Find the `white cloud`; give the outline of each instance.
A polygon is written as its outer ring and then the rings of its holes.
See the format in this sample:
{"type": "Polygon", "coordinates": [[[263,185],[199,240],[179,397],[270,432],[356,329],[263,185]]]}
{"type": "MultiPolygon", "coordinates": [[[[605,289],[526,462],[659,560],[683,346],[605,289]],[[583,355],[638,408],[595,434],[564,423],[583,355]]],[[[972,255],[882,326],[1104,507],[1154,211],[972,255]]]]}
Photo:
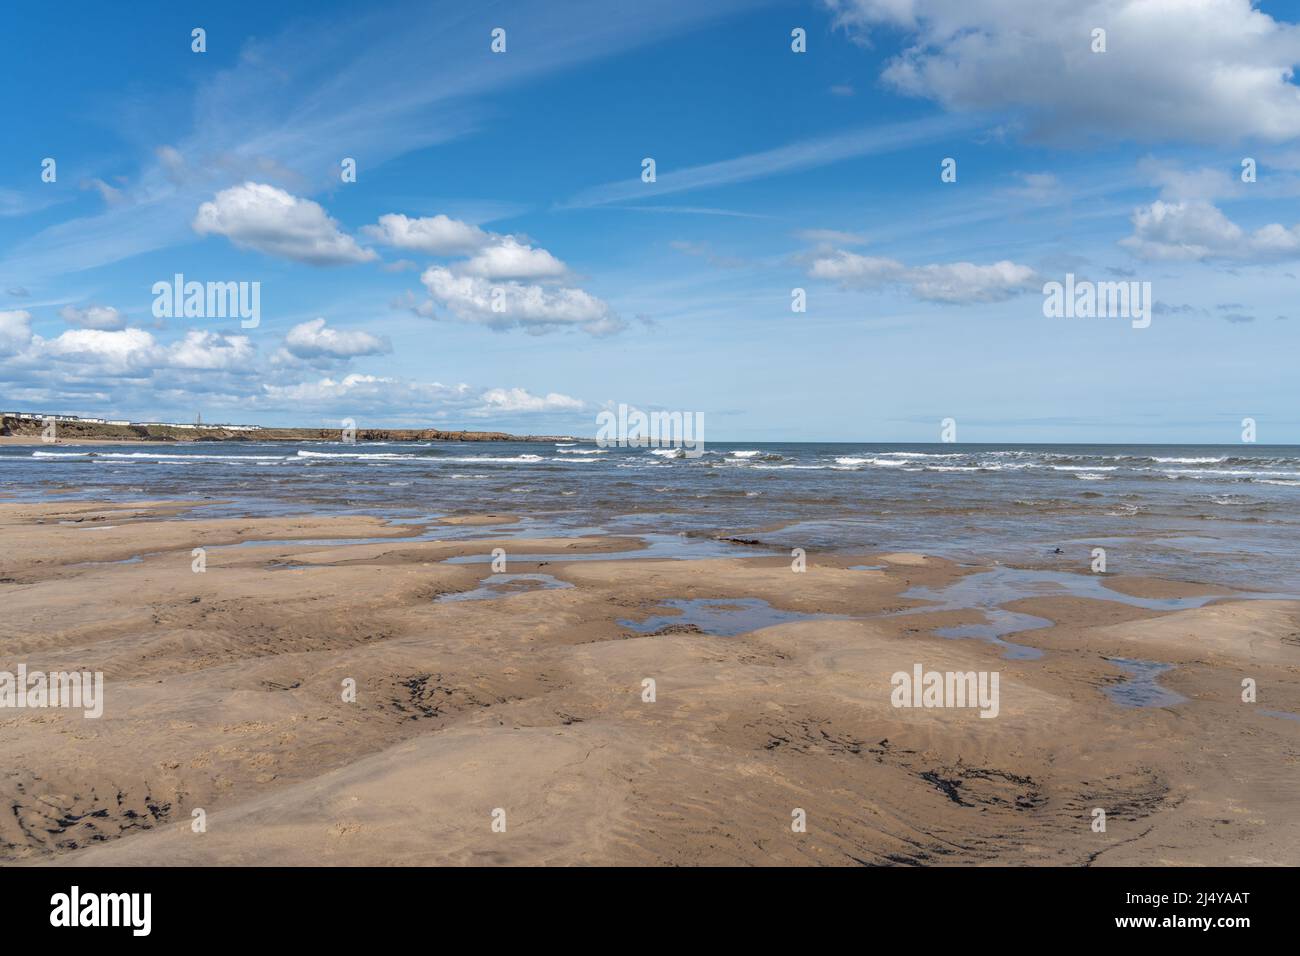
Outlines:
{"type": "Polygon", "coordinates": [[[1159,199],[1148,206],[1138,208],[1132,216],[1134,233],[1119,243],[1140,258],[1156,260],[1257,259],[1289,258],[1300,254],[1300,226],[1288,228],[1280,224],[1268,224],[1249,234],[1211,203],[1197,200],[1170,203],[1159,199]]]}
{"type": "Polygon", "coordinates": [[[904,279],[910,286],[914,295],[924,300],[953,303],[1002,301],[1037,286],[1041,281],[1032,268],[1005,259],[988,265],[978,265],[968,262],[926,265],[907,270],[904,279]]]}
{"type": "Polygon", "coordinates": [[[1300,29],[1253,8],[1248,0],[856,0],[825,0],[839,24],[859,35],[882,28],[905,32],[905,51],[887,62],[882,78],[901,92],[934,99],[953,111],[1011,111],[1021,116],[1032,135],[1057,142],[1074,142],[1082,137],[1192,140],[1216,143],[1251,137],[1278,142],[1300,135],[1300,99],[1292,82],[1294,65],[1300,62],[1300,29]],[[1107,52],[1091,52],[1091,31],[1099,26],[1107,31],[1107,52]]]}
{"type": "Polygon", "coordinates": [[[31,314],[24,310],[0,311],[0,349],[9,354],[20,351],[28,346],[32,339],[32,331],[30,326],[31,314]]]}
{"type": "MultiPolygon", "coordinates": [[[[568,415],[585,409],[583,401],[555,391],[534,394],[523,388],[485,388],[359,373],[295,382],[294,368],[262,361],[248,336],[190,328],[176,341],[161,343],[147,330],[132,328],[120,330],[71,329],[48,341],[32,333],[30,313],[0,311],[0,353],[11,352],[0,366],[0,390],[15,400],[83,414],[108,404],[116,408],[138,407],[124,416],[159,417],[156,404],[162,397],[171,405],[243,419],[269,412],[303,426],[350,417],[377,425],[401,423],[403,427],[464,427],[468,421],[501,421],[509,428],[509,418],[541,414],[568,415]]],[[[314,338],[344,351],[322,322],[305,323],[314,338]]]]}
{"type": "Polygon", "coordinates": [[[247,336],[239,335],[227,335],[207,330],[189,329],[181,340],[168,347],[163,362],[172,368],[202,370],[223,370],[244,368],[254,360],[255,350],[247,336]]]}
{"type": "Polygon", "coordinates": [[[492,233],[444,215],[414,219],[401,214],[387,214],[380,217],[378,224],[364,227],[362,231],[379,242],[392,246],[438,256],[465,255],[471,257],[456,266],[458,272],[490,279],[519,279],[534,280],[559,278],[567,273],[567,267],[547,250],[534,247],[514,236],[492,233]]]}
{"type": "Polygon", "coordinates": [[[902,285],[918,299],[954,304],[961,303],[1002,301],[1034,288],[1040,279],[1030,267],[1004,260],[987,265],[961,262],[910,267],[894,259],[864,256],[841,250],[814,259],[809,269],[809,276],[836,281],[851,287],[877,287],[893,284],[902,285]]]}
{"type": "Polygon", "coordinates": [[[363,227],[362,232],[379,242],[398,248],[440,256],[460,255],[472,253],[490,241],[490,235],[476,226],[440,214],[431,217],[411,218],[401,214],[387,214],[380,217],[377,224],[363,227]]]}
{"type": "Polygon", "coordinates": [[[67,323],[83,328],[113,331],[123,329],[127,319],[115,308],[110,306],[90,305],[84,308],[66,306],[60,310],[60,315],[67,323]]]}
{"type": "Polygon", "coordinates": [[[1138,170],[1151,183],[1161,188],[1160,198],[1167,200],[1204,200],[1209,201],[1239,195],[1242,191],[1243,185],[1238,177],[1223,168],[1205,167],[1194,169],[1185,168],[1173,162],[1152,157],[1146,157],[1138,162],[1138,170]]]}
{"type": "Polygon", "coordinates": [[[377,410],[387,411],[397,407],[407,413],[413,408],[437,405],[466,406],[471,398],[471,389],[466,383],[450,386],[435,382],[427,383],[411,382],[384,376],[355,373],[336,379],[327,376],[315,381],[284,385],[265,383],[262,387],[262,397],[273,404],[280,404],[297,408],[303,405],[344,410],[352,414],[377,410]]]}
{"type": "Polygon", "coordinates": [[[445,268],[433,267],[422,273],[421,280],[434,302],[446,308],[458,319],[500,329],[518,326],[536,335],[568,327],[575,327],[594,335],[608,334],[622,329],[624,324],[604,301],[578,288],[551,287],[515,282],[494,283],[478,276],[458,275],[445,268]]]}
{"type": "Polygon", "coordinates": [[[149,331],[140,328],[106,329],[82,328],[70,329],[51,339],[32,334],[22,318],[6,320],[4,316],[21,314],[0,312],[0,347],[7,340],[18,354],[14,364],[53,383],[71,376],[82,382],[97,379],[148,379],[172,371],[248,371],[256,357],[256,350],[247,336],[226,334],[208,330],[190,329],[178,340],[166,345],[159,343],[149,331]]]}
{"type": "Polygon", "coordinates": [[[442,215],[415,220],[399,214],[388,214],[364,231],[381,242],[437,255],[468,254],[467,258],[448,266],[431,266],[420,278],[432,298],[418,303],[410,293],[393,304],[428,318],[436,317],[436,306],[442,306],[458,319],[500,329],[518,326],[538,335],[564,327],[577,327],[595,336],[621,330],[625,326],[606,303],[581,289],[561,287],[556,284],[569,273],[566,265],[549,251],[532,245],[517,236],[487,232],[442,215]]]}
{"type": "Polygon", "coordinates": [[[346,358],[391,352],[391,346],[385,340],[361,330],[338,330],[327,327],[325,318],[317,318],[294,326],[286,335],[285,346],[288,352],[297,357],[305,359],[328,358],[346,358]]]}
{"type": "Polygon", "coordinates": [[[355,373],[339,378],[327,376],[311,381],[263,384],[254,400],[259,407],[290,409],[301,416],[308,410],[353,418],[363,425],[367,418],[381,416],[391,420],[395,409],[413,426],[428,426],[436,419],[441,427],[452,427],[468,418],[479,420],[503,420],[529,415],[564,415],[580,412],[587,406],[583,401],[557,392],[536,395],[523,388],[500,387],[483,390],[464,383],[453,385],[355,373]]]}
{"type": "Polygon", "coordinates": [[[507,235],[482,248],[466,262],[457,267],[464,274],[490,279],[545,279],[562,277],[567,271],[566,265],[544,249],[536,248],[520,242],[513,236],[507,235]]]}
{"type": "Polygon", "coordinates": [[[147,372],[158,358],[155,340],[149,332],[135,327],[112,331],[93,329],[70,329],[51,340],[33,339],[34,346],[49,357],[93,367],[102,374],[114,374],[147,372]]]}
{"type": "Polygon", "coordinates": [[[315,202],[297,197],[271,185],[247,182],[241,185],[218,192],[212,200],[201,205],[192,224],[194,230],[201,235],[213,234],[226,236],[237,246],[314,265],[331,265],[369,261],[378,258],[376,253],[360,246],[352,237],[341,231],[338,224],[315,202]]]}
{"type": "Polygon", "coordinates": [[[514,413],[558,411],[580,411],[586,406],[583,401],[559,393],[551,392],[543,396],[534,395],[522,388],[515,388],[493,388],[483,393],[481,399],[483,407],[480,412],[514,413]]]}

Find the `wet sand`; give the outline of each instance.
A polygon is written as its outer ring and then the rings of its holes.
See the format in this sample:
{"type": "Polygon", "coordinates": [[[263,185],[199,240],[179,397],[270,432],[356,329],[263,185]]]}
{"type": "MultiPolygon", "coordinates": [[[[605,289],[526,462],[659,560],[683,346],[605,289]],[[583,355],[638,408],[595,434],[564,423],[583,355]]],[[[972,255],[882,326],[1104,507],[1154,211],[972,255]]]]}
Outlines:
{"type": "Polygon", "coordinates": [[[1300,602],[1234,599],[1230,589],[1150,579],[1106,577],[1113,601],[1068,594],[1019,598],[1000,607],[1049,622],[1006,638],[1043,655],[1009,660],[999,644],[935,633],[987,621],[979,607],[917,612],[933,602],[903,595],[915,588],[938,592],[981,570],[920,554],[809,554],[806,573],[793,573],[788,556],[737,555],[699,560],[589,560],[641,547],[636,537],[510,539],[491,535],[509,516],[461,516],[426,533],[364,516],[214,519],[176,503],[97,504],[0,502],[0,670],[102,670],[107,685],[102,719],[63,709],[0,710],[0,860],[9,864],[631,864],[819,864],[1294,865],[1300,862],[1300,820],[1293,807],[1300,760],[1300,722],[1272,715],[1300,713],[1300,602]],[[984,720],[975,709],[894,708],[889,677],[920,662],[926,670],[999,672],[1000,714],[984,720]],[[1131,676],[1116,660],[1173,664],[1155,680],[1186,701],[1172,706],[1124,707],[1109,693],[1131,676]],[[497,569],[448,559],[482,557],[504,548],[510,574],[543,575],[572,587],[510,587],[487,599],[437,600],[478,589],[497,569]],[[771,608],[785,622],[724,637],[706,631],[731,608],[752,626],[771,608]],[[1123,600],[1220,596],[1206,607],[1155,611],[1123,600]],[[1240,701],[1244,678],[1257,682],[1259,703],[1240,701]],[[194,573],[192,548],[205,548],[206,571],[194,573]],[[1106,832],[1093,831],[1093,809],[1106,810],[1106,832]],[[795,810],[806,812],[806,833],[791,829],[795,810]],[[509,561],[510,554],[551,555],[549,561],[509,561]]]}

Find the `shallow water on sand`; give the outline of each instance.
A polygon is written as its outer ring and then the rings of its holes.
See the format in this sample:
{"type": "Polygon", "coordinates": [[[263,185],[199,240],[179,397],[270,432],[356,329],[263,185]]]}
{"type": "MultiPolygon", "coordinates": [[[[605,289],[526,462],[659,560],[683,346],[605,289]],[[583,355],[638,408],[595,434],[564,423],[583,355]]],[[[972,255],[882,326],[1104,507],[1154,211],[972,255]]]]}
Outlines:
{"type": "Polygon", "coordinates": [[[522,573],[516,574],[502,573],[490,575],[482,581],[479,587],[468,591],[444,594],[436,598],[436,603],[457,602],[498,599],[517,594],[543,590],[567,589],[574,588],[573,584],[559,580],[549,574],[535,573],[522,573]]]}
{"type": "Polygon", "coordinates": [[[672,599],[660,602],[658,606],[677,612],[649,616],[642,621],[624,620],[617,621],[621,625],[642,634],[652,633],[666,627],[676,626],[697,628],[703,633],[718,636],[735,636],[764,628],[797,621],[822,620],[843,620],[847,618],[838,615],[801,613],[774,608],[765,600],[753,598],[727,598],[723,599],[672,599]]]}
{"type": "MultiPolygon", "coordinates": [[[[1007,635],[1054,626],[1054,621],[1033,615],[1006,610],[1000,605],[1031,597],[1068,596],[1115,602],[1151,610],[1172,611],[1199,608],[1212,601],[1225,599],[1220,595],[1205,595],[1175,598],[1146,598],[1129,595],[1106,587],[1104,576],[1078,573],[1037,570],[1001,566],[988,570],[969,574],[943,588],[913,587],[900,596],[935,602],[925,607],[896,612],[896,616],[979,609],[985,617],[985,623],[935,629],[935,633],[943,637],[981,639],[1003,647],[1007,659],[1038,659],[1043,653],[1040,649],[1006,641],[1007,635]]],[[[1231,599],[1296,599],[1298,595],[1266,592],[1234,594],[1231,599]]]]}
{"type": "Polygon", "coordinates": [[[1166,707],[1186,702],[1187,698],[1157,683],[1158,676],[1172,670],[1174,665],[1150,661],[1119,658],[1105,658],[1109,662],[1118,666],[1130,674],[1129,678],[1121,683],[1109,685],[1104,688],[1106,694],[1117,704],[1124,707],[1166,707]]]}
{"type": "MultiPolygon", "coordinates": [[[[254,442],[167,445],[0,446],[0,490],[20,501],[60,492],[62,499],[173,499],[210,502],[199,515],[372,514],[412,523],[433,514],[510,513],[524,516],[512,533],[547,527],[552,535],[571,529],[599,527],[614,533],[741,534],[783,551],[919,551],[983,563],[1052,564],[1086,571],[1092,547],[1106,547],[1112,572],[1222,583],[1255,590],[1300,591],[1293,543],[1300,532],[1300,449],[1294,446],[1022,445],[815,443],[711,444],[700,458],[675,458],[657,449],[538,443],[276,443],[254,442]]],[[[461,528],[440,536],[487,537],[484,528],[461,528]]]]}

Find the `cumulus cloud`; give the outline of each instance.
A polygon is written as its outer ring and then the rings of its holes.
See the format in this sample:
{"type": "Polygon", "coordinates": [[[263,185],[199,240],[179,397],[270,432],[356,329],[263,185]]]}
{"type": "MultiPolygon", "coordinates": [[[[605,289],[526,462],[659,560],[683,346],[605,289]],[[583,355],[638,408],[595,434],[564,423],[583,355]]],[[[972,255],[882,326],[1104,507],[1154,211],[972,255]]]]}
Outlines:
{"type": "Polygon", "coordinates": [[[490,241],[490,235],[476,226],[440,214],[431,217],[411,218],[401,214],[387,214],[380,217],[377,224],[363,227],[362,232],[373,239],[389,246],[439,256],[462,255],[472,253],[490,241]]]}
{"type": "Polygon", "coordinates": [[[285,349],[294,356],[303,359],[342,359],[391,352],[391,346],[387,341],[362,330],[338,330],[327,327],[326,320],[321,317],[295,325],[285,337],[285,349]]]}
{"type": "Polygon", "coordinates": [[[1138,170],[1151,184],[1160,187],[1160,198],[1167,200],[1202,200],[1209,201],[1239,195],[1244,187],[1239,178],[1225,169],[1213,167],[1186,168],[1175,162],[1146,156],[1138,164],[1138,170]]]}
{"type": "Polygon", "coordinates": [[[122,329],[126,323],[125,317],[113,306],[90,305],[83,308],[67,306],[60,310],[61,317],[69,324],[83,328],[105,330],[109,331],[122,329]]]}
{"type": "Polygon", "coordinates": [[[264,383],[254,401],[263,407],[292,409],[300,413],[306,408],[361,420],[362,416],[380,415],[391,418],[393,409],[400,409],[409,418],[410,409],[418,409],[414,424],[427,424],[435,418],[448,427],[463,419],[505,419],[536,415],[562,415],[581,412],[587,405],[581,400],[556,392],[536,395],[523,388],[499,387],[485,390],[462,383],[453,385],[358,373],[339,377],[327,376],[309,381],[285,383],[264,383]]]}
{"type": "Polygon", "coordinates": [[[586,406],[583,401],[553,391],[543,396],[533,395],[523,388],[493,388],[483,393],[480,399],[482,403],[480,414],[488,412],[511,413],[528,413],[554,411],[580,411],[586,406]]]}
{"type": "Polygon", "coordinates": [[[891,258],[864,256],[841,250],[815,258],[809,268],[809,276],[831,280],[850,287],[879,287],[899,284],[918,299],[952,304],[1002,301],[1034,288],[1041,282],[1037,273],[1029,267],[1005,260],[986,265],[963,262],[924,265],[911,267],[891,258]]]}
{"type": "Polygon", "coordinates": [[[1137,209],[1132,216],[1134,233],[1119,243],[1140,258],[1152,260],[1265,259],[1291,258],[1300,254],[1300,225],[1288,228],[1280,224],[1269,224],[1248,233],[1211,203],[1197,200],[1174,202],[1157,201],[1137,209]]]}
{"type": "Polygon", "coordinates": [[[163,358],[165,364],[171,368],[203,370],[222,370],[242,368],[248,365],[254,358],[255,350],[249,338],[243,335],[229,335],[207,330],[189,329],[181,340],[168,347],[163,358]]]}
{"type": "Polygon", "coordinates": [[[30,313],[24,310],[13,310],[11,311],[0,311],[0,349],[9,354],[22,350],[31,342],[33,336],[30,324],[31,317],[30,313]]]}
{"type": "Polygon", "coordinates": [[[839,24],[863,40],[879,29],[904,32],[907,49],[887,62],[882,79],[901,92],[933,99],[951,110],[1008,111],[1019,117],[1033,137],[1071,143],[1082,137],[1191,140],[1216,143],[1251,138],[1282,142],[1300,134],[1300,99],[1292,82],[1294,65],[1300,62],[1300,29],[1253,8],[1248,0],[860,0],[825,0],[839,24]],[[1099,26],[1107,31],[1106,53],[1091,52],[1091,32],[1099,26]]]}
{"type": "Polygon", "coordinates": [[[119,329],[74,328],[48,339],[33,333],[26,312],[0,312],[0,352],[7,352],[11,384],[21,378],[41,380],[55,387],[72,382],[152,381],[159,383],[161,374],[196,372],[247,372],[256,358],[256,350],[248,337],[190,328],[183,337],[169,344],[159,343],[149,331],[131,327],[119,329]]]}
{"type": "Polygon", "coordinates": [[[569,273],[567,265],[547,250],[533,245],[525,237],[493,233],[443,215],[415,219],[399,214],[386,214],[376,224],[362,229],[368,236],[387,245],[445,257],[464,256],[460,261],[428,268],[420,277],[431,298],[418,302],[410,292],[392,304],[426,318],[437,318],[439,306],[458,319],[501,330],[517,326],[537,335],[568,327],[599,335],[620,331],[626,325],[605,302],[583,290],[560,285],[569,273]]]}
{"type": "Polygon", "coordinates": [[[474,275],[459,275],[446,268],[430,267],[420,277],[432,300],[460,320],[484,325],[499,330],[517,326],[537,335],[563,328],[578,328],[595,336],[621,330],[626,325],[605,302],[581,289],[509,282],[496,283],[474,275]]]}
{"type": "Polygon", "coordinates": [[[363,227],[363,232],[377,241],[394,247],[439,256],[469,256],[455,267],[459,273],[491,279],[520,279],[531,280],[560,278],[568,272],[567,267],[547,250],[535,247],[514,236],[492,233],[443,215],[413,219],[400,214],[382,215],[376,225],[363,227]]]}
{"type": "Polygon", "coordinates": [[[471,388],[466,384],[448,386],[437,382],[423,383],[406,381],[390,377],[353,373],[337,379],[327,376],[314,381],[285,384],[263,383],[262,397],[272,402],[298,407],[304,404],[320,408],[340,408],[356,412],[403,407],[407,408],[448,403],[462,408],[471,397],[471,388]]]}
{"type": "Polygon", "coordinates": [[[130,372],[145,372],[153,366],[158,356],[156,343],[152,335],[143,329],[129,328],[111,331],[96,329],[70,329],[50,341],[33,337],[33,345],[41,354],[57,360],[70,361],[93,367],[102,373],[119,374],[130,372]]]}
{"type": "MultiPolygon", "coordinates": [[[[350,417],[379,424],[400,421],[406,426],[455,428],[469,420],[503,420],[540,414],[565,415],[584,410],[585,402],[555,391],[534,394],[523,388],[485,388],[360,373],[298,381],[293,367],[261,362],[248,336],[190,328],[177,340],[161,343],[146,329],[70,329],[48,340],[32,332],[29,312],[0,311],[0,389],[17,401],[32,402],[55,411],[110,406],[126,408],[139,402],[141,394],[189,408],[228,409],[239,419],[272,412],[295,424],[311,424],[314,417],[350,417]]],[[[301,323],[323,350],[349,351],[361,346],[331,337],[323,322],[301,323]]],[[[158,417],[156,407],[146,406],[142,417],[158,417]]]]}
{"type": "Polygon", "coordinates": [[[191,226],[200,235],[222,235],[239,247],[314,265],[334,265],[369,261],[378,258],[374,251],[362,247],[350,236],[314,201],[296,197],[281,189],[265,184],[247,182],[217,193],[212,200],[201,205],[191,226]]]}
{"type": "Polygon", "coordinates": [[[457,267],[463,274],[490,279],[544,279],[562,277],[567,271],[566,266],[545,249],[536,248],[520,242],[513,236],[503,236],[493,243],[482,248],[469,260],[457,267]]]}

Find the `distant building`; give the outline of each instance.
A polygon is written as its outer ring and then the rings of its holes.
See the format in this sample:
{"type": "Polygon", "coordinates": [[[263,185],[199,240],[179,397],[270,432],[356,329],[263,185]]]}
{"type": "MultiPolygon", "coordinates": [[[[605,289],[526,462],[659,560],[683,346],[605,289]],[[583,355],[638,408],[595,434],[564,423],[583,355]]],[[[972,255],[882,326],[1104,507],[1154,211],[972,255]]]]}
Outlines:
{"type": "Polygon", "coordinates": [[[204,429],[217,429],[231,431],[259,431],[263,427],[257,425],[201,424],[201,415],[196,423],[148,422],[134,422],[127,420],[107,419],[47,413],[17,412],[0,412],[0,417],[24,421],[43,422],[50,420],[55,422],[97,424],[139,427],[160,427],[193,430],[204,429]]]}

